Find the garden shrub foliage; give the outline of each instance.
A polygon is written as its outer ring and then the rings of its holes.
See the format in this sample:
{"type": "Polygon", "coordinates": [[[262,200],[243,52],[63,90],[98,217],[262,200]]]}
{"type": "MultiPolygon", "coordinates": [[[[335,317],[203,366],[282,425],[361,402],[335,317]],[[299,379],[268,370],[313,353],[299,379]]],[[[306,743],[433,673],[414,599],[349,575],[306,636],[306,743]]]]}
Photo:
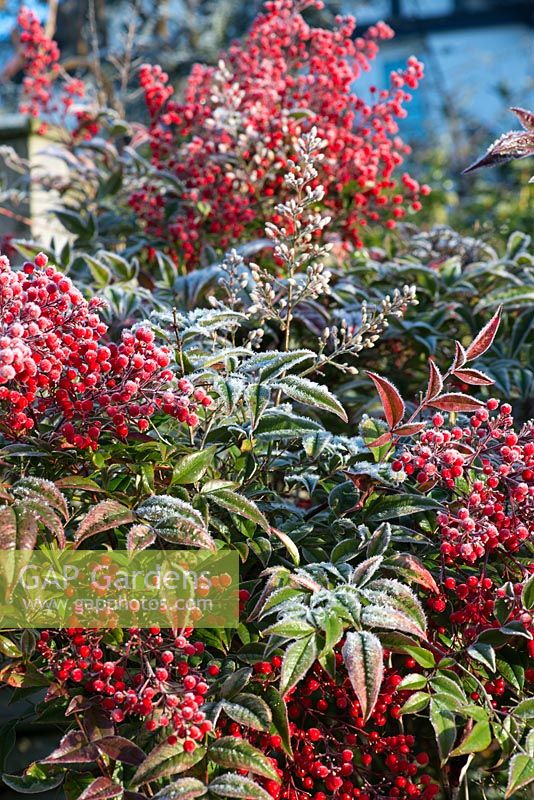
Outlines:
{"type": "MultiPolygon", "coordinates": [[[[492,387],[529,366],[497,367],[492,357],[510,339],[526,347],[532,329],[527,296],[519,290],[533,270],[526,236],[513,236],[498,267],[493,249],[444,229],[422,234],[405,228],[394,245],[385,236],[408,199],[417,210],[419,185],[406,175],[402,197],[392,182],[402,151],[394,120],[422,72],[415,59],[370,106],[351,95],[353,79],[391,31],[380,24],[364,39],[352,39],[353,22],[341,21],[333,32],[308,27],[297,3],[269,3],[243,45],[235,44],[216,68],[195,67],[182,102],[176,101],[159,67],[143,67],[140,76],[151,116],[146,135],[153,164],[133,144],[119,158],[120,179],[109,186],[113,115],[63,102],[63,109],[78,116],[64,206],[56,213],[77,237],[48,260],[35,243],[16,243],[28,260],[18,269],[3,256],[0,265],[0,393],[2,452],[0,546],[31,550],[45,541],[61,548],[233,548],[241,556],[240,623],[236,629],[5,631],[0,638],[0,678],[14,698],[29,697],[39,718],[61,725],[62,738],[49,756],[2,780],[14,791],[28,792],[60,787],[69,800],[212,798],[299,800],[455,799],[468,784],[471,797],[521,798],[534,776],[533,622],[534,426],[515,419],[512,405],[491,395],[492,387]],[[383,210],[383,246],[357,252],[365,223],[376,221],[383,210]],[[91,144],[100,155],[85,173],[79,149],[99,129],[91,144]],[[133,219],[110,215],[109,196],[133,219]],[[221,260],[203,268],[197,262],[208,251],[221,260]],[[75,198],[81,187],[89,187],[87,210],[75,198]]],[[[69,92],[55,49],[25,11],[22,16],[29,63],[28,101],[36,112],[56,104],[55,79],[69,92]]]]}

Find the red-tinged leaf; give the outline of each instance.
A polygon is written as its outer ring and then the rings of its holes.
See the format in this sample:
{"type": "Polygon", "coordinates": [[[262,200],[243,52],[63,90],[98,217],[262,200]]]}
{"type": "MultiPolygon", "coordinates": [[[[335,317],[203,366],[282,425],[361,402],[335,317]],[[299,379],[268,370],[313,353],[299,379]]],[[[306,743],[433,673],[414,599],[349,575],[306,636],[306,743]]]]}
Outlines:
{"type": "Polygon", "coordinates": [[[81,794],[77,800],[109,800],[122,794],[123,792],[123,787],[115,783],[108,777],[99,777],[90,784],[81,794]]]}
{"type": "Polygon", "coordinates": [[[383,408],[386,420],[390,428],[394,428],[403,418],[405,411],[405,404],[395,386],[389,380],[367,370],[367,374],[374,383],[378,391],[383,408]]]}
{"type": "Polygon", "coordinates": [[[423,430],[426,426],[426,422],[420,422],[416,423],[410,423],[400,426],[395,429],[394,433],[399,436],[409,436],[414,435],[418,433],[423,430]]]}
{"type": "Polygon", "coordinates": [[[138,766],[143,762],[146,757],[144,751],[135,744],[124,737],[111,735],[113,736],[107,736],[95,742],[99,750],[107,755],[114,760],[127,764],[138,766]]]}
{"type": "Polygon", "coordinates": [[[373,633],[366,631],[358,631],[356,632],[348,632],[342,650],[343,659],[353,688],[360,704],[362,716],[366,722],[376,705],[383,678],[383,649],[379,639],[373,633]]]}
{"type": "Polygon", "coordinates": [[[526,130],[528,131],[511,131],[503,135],[490,146],[484,155],[464,170],[463,173],[465,174],[480,168],[505,163],[514,159],[519,159],[534,155],[534,131],[526,130]]]}
{"type": "Polygon", "coordinates": [[[441,373],[434,361],[430,358],[429,363],[429,377],[425,400],[428,401],[438,396],[443,391],[443,378],[441,373]]]}
{"type": "Polygon", "coordinates": [[[134,515],[131,510],[114,500],[106,500],[99,503],[90,510],[81,522],[75,535],[75,540],[77,545],[89,537],[101,532],[112,529],[119,526],[134,521],[134,515]]]}
{"type": "Polygon", "coordinates": [[[470,344],[466,351],[467,360],[473,360],[479,357],[490,348],[495,338],[500,322],[502,307],[499,307],[494,315],[470,344]]]}
{"type": "Polygon", "coordinates": [[[456,378],[469,385],[491,385],[494,383],[493,379],[476,369],[468,368],[463,368],[455,371],[454,374],[456,378]]]}
{"type": "Polygon", "coordinates": [[[388,443],[392,440],[392,436],[391,432],[387,431],[376,439],[368,444],[368,447],[371,448],[380,447],[388,443]]]}
{"type": "Polygon", "coordinates": [[[448,412],[465,412],[474,411],[484,406],[483,402],[464,393],[448,393],[432,401],[429,405],[440,410],[448,412]]]}
{"type": "Polygon", "coordinates": [[[525,109],[518,107],[512,107],[510,110],[515,114],[518,119],[525,130],[534,132],[534,113],[525,109]]]}
{"type": "Polygon", "coordinates": [[[406,579],[413,581],[435,593],[439,593],[439,588],[434,578],[430,572],[417,557],[408,553],[398,553],[388,560],[388,565],[390,565],[406,579]]]}
{"type": "Polygon", "coordinates": [[[58,747],[47,757],[40,762],[43,764],[78,764],[95,762],[99,754],[95,745],[87,743],[85,738],[80,731],[73,731],[68,733],[62,738],[58,747]]]}
{"type": "Polygon", "coordinates": [[[139,524],[132,527],[127,534],[127,549],[131,552],[138,552],[147,548],[156,541],[156,533],[149,525],[139,524]]]}
{"type": "Polygon", "coordinates": [[[457,369],[465,364],[467,359],[464,347],[462,346],[460,342],[456,341],[455,344],[455,355],[454,360],[452,366],[453,369],[457,369]]]}

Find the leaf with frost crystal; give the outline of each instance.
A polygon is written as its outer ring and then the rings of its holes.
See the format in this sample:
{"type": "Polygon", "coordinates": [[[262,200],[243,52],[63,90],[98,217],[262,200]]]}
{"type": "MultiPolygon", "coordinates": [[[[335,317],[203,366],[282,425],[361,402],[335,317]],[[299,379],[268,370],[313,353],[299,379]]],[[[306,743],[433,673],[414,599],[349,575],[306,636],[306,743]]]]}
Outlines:
{"type": "Polygon", "coordinates": [[[132,527],[127,534],[127,549],[131,552],[137,552],[145,549],[155,542],[156,538],[156,534],[150,526],[140,524],[132,527]]]}
{"type": "Polygon", "coordinates": [[[423,634],[418,624],[409,616],[401,611],[384,605],[369,605],[362,609],[361,620],[364,626],[374,628],[383,628],[412,634],[421,637],[423,634]]]}
{"type": "Polygon", "coordinates": [[[131,786],[137,786],[143,783],[183,772],[191,768],[205,756],[205,747],[198,747],[191,754],[180,750],[178,745],[170,745],[165,741],[153,749],[139,767],[131,780],[131,786]]]}
{"type": "Polygon", "coordinates": [[[254,501],[229,489],[221,489],[210,493],[207,497],[229,512],[234,513],[247,519],[255,523],[268,533],[270,530],[270,526],[265,516],[258,508],[254,501]]]}
{"type": "Polygon", "coordinates": [[[384,603],[395,608],[412,617],[420,629],[420,634],[425,635],[426,629],[426,617],[422,605],[411,589],[401,582],[394,579],[380,579],[372,582],[367,588],[376,591],[385,593],[384,603]]]}
{"type": "Polygon", "coordinates": [[[275,388],[279,389],[290,398],[300,403],[335,414],[347,423],[348,420],[347,415],[341,404],[330,390],[325,386],[296,375],[290,375],[278,380],[274,385],[275,388]]]}
{"type": "Polygon", "coordinates": [[[223,700],[222,703],[223,708],[227,715],[240,724],[255,730],[264,731],[268,731],[272,720],[272,715],[269,707],[262,698],[248,692],[244,692],[236,695],[229,700],[223,700]]]}
{"type": "Polygon", "coordinates": [[[236,798],[239,800],[272,800],[271,795],[252,779],[235,773],[227,773],[212,780],[209,785],[209,792],[219,797],[225,797],[236,798]]]}
{"type": "Polygon", "coordinates": [[[383,648],[377,636],[367,631],[347,632],[342,651],[343,659],[352,685],[361,707],[362,716],[366,722],[376,705],[383,678],[383,648]]]}
{"type": "Polygon", "coordinates": [[[55,509],[66,519],[68,518],[68,509],[65,497],[55,484],[50,481],[43,479],[30,477],[26,477],[18,481],[13,488],[13,495],[23,497],[33,497],[33,499],[43,502],[55,509]]]}
{"type": "Polygon", "coordinates": [[[315,634],[303,638],[293,642],[287,649],[284,655],[281,671],[280,686],[280,692],[284,696],[305,676],[317,658],[317,646],[315,634]]]}
{"type": "Polygon", "coordinates": [[[317,358],[315,354],[312,350],[294,350],[289,352],[269,351],[252,355],[247,361],[242,364],[240,371],[249,373],[250,372],[260,371],[260,376],[261,382],[271,380],[300,363],[304,361],[317,358]]]}
{"type": "Polygon", "coordinates": [[[280,778],[270,759],[259,750],[244,739],[240,739],[233,736],[226,736],[216,740],[208,749],[208,758],[220,766],[237,770],[242,769],[262,776],[279,783],[280,778]]]}
{"type": "Polygon", "coordinates": [[[180,779],[162,789],[154,795],[153,800],[194,800],[205,795],[208,791],[207,787],[200,780],[190,777],[180,779]]]}
{"type": "Polygon", "coordinates": [[[202,515],[189,504],[177,498],[167,495],[160,495],[147,498],[136,510],[138,515],[152,523],[157,534],[167,541],[177,544],[186,544],[215,550],[215,544],[208,531],[202,515]]]}
{"type": "Polygon", "coordinates": [[[123,794],[124,787],[114,782],[109,777],[98,777],[79,795],[78,800],[109,800],[123,794]]]}
{"type": "Polygon", "coordinates": [[[38,528],[36,516],[29,510],[19,506],[8,507],[0,508],[0,549],[5,550],[34,550],[37,539],[38,528]]]}
{"type": "Polygon", "coordinates": [[[387,379],[367,370],[367,375],[371,378],[379,394],[385,417],[390,429],[394,428],[403,419],[405,412],[405,405],[400,394],[394,385],[387,379]]]}
{"type": "Polygon", "coordinates": [[[515,792],[520,789],[526,786],[534,780],[534,757],[524,754],[518,754],[513,756],[510,763],[508,781],[505,796],[505,800],[509,798],[513,798],[515,792]]]}
{"type": "Polygon", "coordinates": [[[131,510],[114,500],[104,500],[92,508],[81,521],[75,535],[75,541],[77,546],[87,538],[107,530],[113,529],[127,523],[134,521],[134,515],[131,510]]]}

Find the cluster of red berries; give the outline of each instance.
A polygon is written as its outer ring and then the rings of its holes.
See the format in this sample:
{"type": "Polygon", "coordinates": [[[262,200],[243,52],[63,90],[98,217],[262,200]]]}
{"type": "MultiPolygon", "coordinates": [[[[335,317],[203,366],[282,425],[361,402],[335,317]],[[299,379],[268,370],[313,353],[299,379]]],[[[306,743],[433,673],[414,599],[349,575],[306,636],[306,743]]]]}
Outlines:
{"type": "Polygon", "coordinates": [[[411,56],[405,69],[392,72],[389,90],[372,89],[369,102],[353,94],[354,83],[362,71],[367,71],[378,50],[378,41],[392,38],[393,32],[385,23],[377,23],[360,37],[354,37],[355,21],[351,18],[338,18],[334,30],[310,27],[300,13],[311,3],[298,0],[272,0],[258,16],[243,44],[234,43],[223,57],[224,65],[216,68],[197,65],[190,75],[183,103],[174,100],[168,77],[159,66],[144,66],[139,73],[151,122],[149,132],[154,165],[177,176],[182,188],[169,199],[179,208],[169,222],[167,204],[159,185],[147,184],[134,193],[129,202],[152,233],[167,240],[190,265],[197,261],[201,245],[212,240],[221,248],[263,228],[265,221],[280,222],[273,206],[284,199],[284,174],[290,170],[295,138],[315,126],[319,136],[327,142],[326,157],[318,166],[318,180],[326,189],[325,203],[346,246],[361,246],[361,228],[384,217],[389,228],[405,215],[408,204],[414,212],[422,208],[418,198],[430,190],[405,173],[400,188],[393,175],[409,149],[398,136],[398,119],[407,115],[404,106],[423,75],[422,63],[411,56]]]}
{"type": "Polygon", "coordinates": [[[2,430],[8,436],[23,437],[41,421],[48,423],[51,436],[59,436],[78,449],[95,448],[103,431],[110,431],[120,437],[126,437],[131,426],[143,431],[148,430],[150,417],[159,409],[190,426],[198,425],[197,406],[210,406],[211,399],[202,388],[196,388],[185,378],[174,384],[170,351],[155,344],[153,331],[143,326],[124,331],[119,345],[104,341],[107,328],[96,312],[102,303],[95,298],[88,302],[68,278],[47,263],[47,257],[42,253],[36,256],[34,263],[26,262],[21,271],[13,271],[6,257],[0,256],[0,405],[3,409],[2,430]]]}
{"type": "MultiPolygon", "coordinates": [[[[342,656],[337,653],[338,679],[332,680],[317,662],[306,678],[288,695],[287,706],[293,758],[286,755],[280,736],[247,731],[234,722],[229,722],[223,732],[239,737],[245,736],[271,757],[281,779],[281,784],[268,780],[264,782],[265,789],[277,800],[325,800],[332,797],[338,800],[377,800],[382,797],[431,800],[440,789],[424,769],[429,763],[428,753],[414,750],[415,736],[405,734],[383,735],[380,731],[388,721],[398,727],[399,709],[410,693],[397,691],[402,679],[398,671],[388,667],[376,707],[369,721],[364,723],[359,704],[342,664],[342,656]]],[[[276,656],[269,662],[261,662],[255,665],[256,680],[267,683],[276,679],[282,660],[276,656]]],[[[416,666],[413,659],[407,659],[406,667],[416,666]]]]}
{"type": "Polygon", "coordinates": [[[468,563],[473,563],[498,547],[514,554],[534,533],[534,427],[526,424],[519,433],[515,433],[511,407],[507,402],[499,406],[497,399],[490,399],[472,415],[464,427],[457,425],[448,430],[443,428],[444,418],[440,413],[433,416],[433,427],[420,434],[418,441],[408,447],[392,464],[392,469],[414,475],[422,491],[428,491],[436,485],[444,486],[454,492],[454,503],[437,515],[443,557],[448,566],[458,559],[468,563]]]}
{"type": "Polygon", "coordinates": [[[119,655],[114,652],[106,655],[101,633],[78,628],[70,628],[63,632],[43,630],[37,644],[37,650],[50,666],[57,681],[67,688],[83,689],[87,695],[100,698],[100,705],[116,725],[133,718],[141,718],[148,733],[163,729],[169,744],[175,744],[180,739],[186,752],[194,751],[197,742],[203,739],[213,728],[202,709],[209,686],[208,681],[219,674],[219,667],[214,663],[202,666],[204,647],[201,642],[193,643],[189,641],[193,629],[188,629],[172,640],[158,628],[154,627],[146,630],[130,629],[119,655]]]}
{"type": "MultiPolygon", "coordinates": [[[[64,123],[69,112],[74,111],[74,117],[77,123],[73,135],[76,139],[83,131],[83,138],[87,139],[98,134],[99,128],[95,114],[90,112],[87,107],[74,109],[75,101],[85,99],[85,86],[82,80],[69,76],[62,70],[59,62],[60,52],[56,42],[49,37],[36,16],[30,9],[23,7],[18,16],[22,54],[25,61],[23,85],[23,100],[19,106],[21,113],[28,113],[34,117],[45,116],[56,120],[60,118],[64,123]]],[[[41,123],[40,133],[46,132],[46,123],[41,123]]]]}

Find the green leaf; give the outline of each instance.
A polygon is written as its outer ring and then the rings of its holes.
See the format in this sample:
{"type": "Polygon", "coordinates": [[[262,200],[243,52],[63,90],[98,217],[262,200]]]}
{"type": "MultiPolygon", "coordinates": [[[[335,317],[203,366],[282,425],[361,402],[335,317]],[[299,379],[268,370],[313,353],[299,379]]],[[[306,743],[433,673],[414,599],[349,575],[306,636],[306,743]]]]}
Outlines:
{"type": "Polygon", "coordinates": [[[416,691],[425,688],[427,684],[427,677],[419,673],[410,673],[404,677],[402,681],[397,688],[398,691],[416,691]]]}
{"type": "Polygon", "coordinates": [[[441,507],[439,503],[431,498],[420,495],[400,494],[398,495],[381,496],[370,503],[367,509],[367,520],[377,522],[397,518],[426,511],[438,510],[441,507]]]}
{"type": "Polygon", "coordinates": [[[179,780],[162,789],[154,795],[153,800],[194,800],[205,795],[209,789],[198,779],[191,777],[186,777],[179,780]]]}
{"type": "Polygon", "coordinates": [[[494,648],[489,644],[479,642],[470,646],[467,651],[468,655],[473,659],[478,661],[488,668],[490,671],[495,672],[496,668],[496,660],[494,648]]]}
{"type": "Polygon", "coordinates": [[[268,730],[272,721],[272,717],[270,709],[263,699],[251,693],[241,693],[229,700],[222,700],[222,707],[227,715],[240,724],[255,730],[264,731],[268,730]]]}
{"type": "Polygon", "coordinates": [[[182,485],[195,483],[203,476],[213,460],[216,450],[216,446],[212,446],[205,449],[186,455],[180,459],[174,467],[172,478],[172,484],[182,485]]]}
{"type": "Polygon", "coordinates": [[[270,759],[247,741],[233,736],[225,736],[215,741],[208,749],[208,758],[219,766],[238,770],[243,769],[278,782],[281,780],[270,759]]]}
{"type": "MultiPolygon", "coordinates": [[[[388,432],[388,427],[385,421],[369,417],[365,417],[360,424],[359,429],[361,435],[366,445],[368,446],[379,439],[383,435],[388,432]]],[[[376,463],[383,460],[391,448],[390,442],[386,443],[377,447],[371,447],[369,448],[376,463]]]]}
{"type": "Polygon", "coordinates": [[[10,658],[18,658],[22,656],[22,653],[18,646],[7,637],[3,635],[0,635],[0,653],[10,658]]]}
{"type": "Polygon", "coordinates": [[[527,698],[521,702],[514,708],[511,711],[515,717],[527,720],[534,720],[534,698],[527,698]]]}
{"type": "Polygon", "coordinates": [[[365,721],[369,718],[377,701],[383,677],[383,648],[377,636],[367,631],[358,631],[354,632],[348,632],[342,650],[343,659],[353,688],[360,704],[362,715],[365,721]]]}
{"type": "Polygon", "coordinates": [[[232,773],[227,773],[212,780],[209,785],[209,791],[215,795],[221,797],[226,797],[237,798],[240,800],[272,800],[271,795],[253,780],[247,777],[232,773]]]}
{"type": "Polygon", "coordinates": [[[264,530],[269,532],[270,528],[269,524],[265,516],[251,499],[237,493],[228,489],[220,489],[209,494],[208,498],[230,512],[250,520],[258,525],[264,530]]]}
{"type": "Polygon", "coordinates": [[[280,692],[284,696],[304,677],[315,661],[318,653],[316,639],[315,635],[311,635],[294,642],[288,647],[284,655],[281,671],[280,686],[280,692]]]}
{"type": "Polygon", "coordinates": [[[308,350],[294,350],[289,352],[271,351],[267,351],[256,355],[243,365],[242,369],[248,371],[260,369],[260,381],[263,382],[273,379],[302,362],[316,358],[315,352],[308,350]]]}
{"type": "Polygon", "coordinates": [[[435,733],[437,743],[442,765],[445,763],[454,745],[457,733],[454,713],[440,704],[435,696],[430,703],[430,720],[435,733]]]}
{"type": "Polygon", "coordinates": [[[63,782],[64,776],[64,772],[54,773],[50,774],[47,770],[35,762],[25,770],[22,776],[3,774],[2,777],[3,782],[10,788],[20,793],[30,794],[46,792],[58,786],[63,782]]]}
{"type": "Polygon", "coordinates": [[[179,745],[170,745],[165,741],[151,751],[135,773],[131,781],[132,786],[137,786],[143,783],[183,772],[189,769],[199,762],[205,755],[205,748],[197,746],[194,752],[188,753],[181,750],[179,745]]]}
{"type": "Polygon", "coordinates": [[[429,704],[430,698],[429,694],[421,691],[417,691],[409,697],[400,709],[400,715],[409,714],[414,714],[424,709],[429,704]]]}
{"type": "Polygon", "coordinates": [[[346,413],[341,404],[334,395],[325,386],[299,376],[289,375],[278,380],[274,385],[290,398],[300,403],[333,413],[340,417],[344,422],[348,421],[346,413]]]}
{"type": "Polygon", "coordinates": [[[263,632],[266,635],[275,635],[290,639],[298,639],[306,637],[315,632],[315,627],[302,619],[291,614],[286,617],[283,617],[266,628],[263,632]]]}
{"type": "Polygon", "coordinates": [[[449,695],[454,698],[459,706],[467,704],[468,701],[461,685],[448,676],[438,672],[436,676],[430,679],[430,684],[432,688],[436,693],[449,695]]]}
{"type": "Polygon", "coordinates": [[[522,590],[522,602],[525,608],[529,610],[534,608],[534,575],[533,573],[525,583],[522,590]]]}
{"type": "Polygon", "coordinates": [[[505,800],[512,797],[516,791],[526,786],[534,780],[534,757],[524,754],[516,754],[511,760],[509,769],[508,782],[505,795],[505,800]]]}
{"type": "Polygon", "coordinates": [[[366,552],[368,557],[382,555],[387,549],[391,540],[391,527],[388,522],[384,522],[374,531],[367,544],[367,548],[366,552]]]}
{"type": "Polygon", "coordinates": [[[450,757],[460,756],[483,751],[487,749],[492,741],[491,729],[488,721],[478,721],[457,747],[450,753],[450,757]]]}
{"type": "Polygon", "coordinates": [[[271,711],[272,717],[272,723],[276,733],[281,737],[284,749],[289,756],[292,756],[291,739],[289,729],[289,723],[287,711],[287,706],[278,690],[273,685],[267,685],[264,689],[262,697],[267,703],[271,711]]]}

